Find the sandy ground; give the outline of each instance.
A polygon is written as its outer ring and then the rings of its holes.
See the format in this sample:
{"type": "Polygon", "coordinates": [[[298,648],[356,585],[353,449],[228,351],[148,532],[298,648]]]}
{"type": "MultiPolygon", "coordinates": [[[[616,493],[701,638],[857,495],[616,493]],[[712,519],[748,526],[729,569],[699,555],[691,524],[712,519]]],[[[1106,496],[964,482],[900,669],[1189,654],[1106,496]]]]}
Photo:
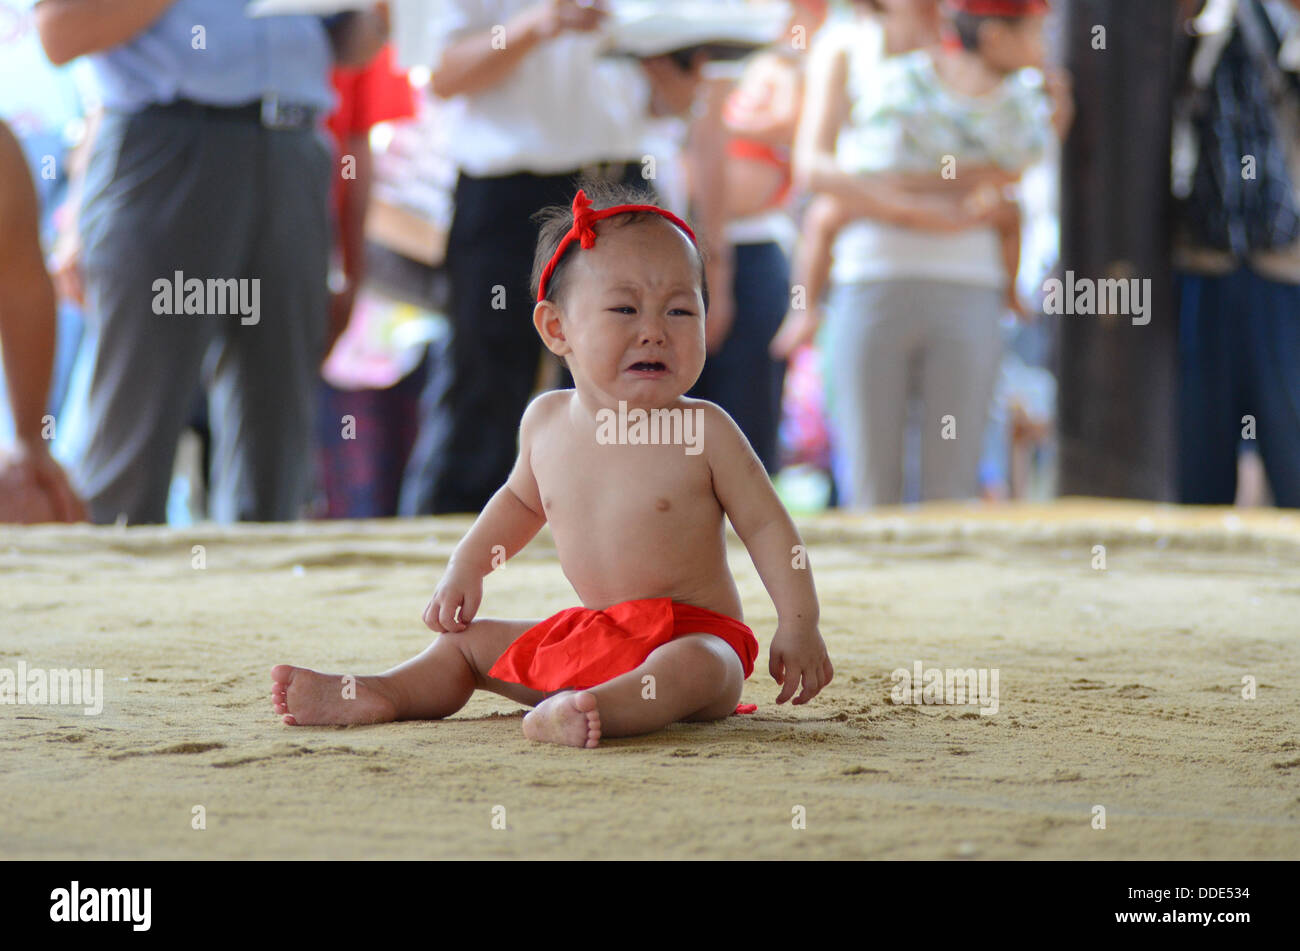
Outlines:
{"type": "MultiPolygon", "coordinates": [[[[61,706],[0,706],[0,858],[716,857],[737,858],[1296,858],[1300,844],[1300,516],[1069,502],[1046,508],[939,508],[803,520],[837,678],[810,706],[776,708],[765,656],[776,616],[742,547],[731,558],[764,656],[744,692],[758,714],[605,743],[595,752],[530,744],[520,733],[522,707],[486,694],[448,721],[341,728],[289,728],[270,712],[268,668],[284,661],[340,672],[372,673],[416,652],[431,639],[418,617],[466,521],[452,519],[217,529],[0,528],[0,666],[103,668],[107,698],[100,716],[61,706]],[[974,706],[893,704],[890,671],[932,666],[999,670],[999,712],[983,717],[974,706]],[[1243,676],[1256,678],[1256,698],[1243,699],[1243,676]],[[1106,546],[1106,570],[1093,568],[1096,544],[1106,546]],[[206,829],[192,829],[195,806],[205,809],[206,829]],[[1094,828],[1095,806],[1105,807],[1105,829],[1094,828]],[[194,545],[203,545],[206,568],[195,568],[194,545]]],[[[484,616],[540,617],[575,603],[545,535],[488,581],[484,616]]]]}

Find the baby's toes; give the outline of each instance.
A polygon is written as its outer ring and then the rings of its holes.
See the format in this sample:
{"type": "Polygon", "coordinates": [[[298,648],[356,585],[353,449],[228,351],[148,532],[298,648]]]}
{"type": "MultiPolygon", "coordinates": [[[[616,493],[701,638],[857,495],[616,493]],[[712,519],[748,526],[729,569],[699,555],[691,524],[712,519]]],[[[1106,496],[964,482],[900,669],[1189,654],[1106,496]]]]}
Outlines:
{"type": "Polygon", "coordinates": [[[598,710],[594,709],[587,712],[587,748],[594,748],[597,746],[602,734],[600,717],[598,710]]]}

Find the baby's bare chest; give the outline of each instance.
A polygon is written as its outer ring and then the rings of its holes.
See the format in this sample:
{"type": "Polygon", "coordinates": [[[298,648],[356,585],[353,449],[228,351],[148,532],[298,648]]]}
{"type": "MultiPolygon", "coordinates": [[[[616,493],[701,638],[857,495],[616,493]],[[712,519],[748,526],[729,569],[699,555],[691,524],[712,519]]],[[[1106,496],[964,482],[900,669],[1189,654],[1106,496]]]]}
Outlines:
{"type": "Polygon", "coordinates": [[[715,529],[721,510],[713,490],[710,467],[700,454],[689,455],[679,446],[615,445],[582,445],[565,439],[534,453],[533,468],[542,505],[553,532],[560,534],[571,528],[589,528],[598,524],[620,533],[680,531],[684,524],[713,521],[715,529]]]}

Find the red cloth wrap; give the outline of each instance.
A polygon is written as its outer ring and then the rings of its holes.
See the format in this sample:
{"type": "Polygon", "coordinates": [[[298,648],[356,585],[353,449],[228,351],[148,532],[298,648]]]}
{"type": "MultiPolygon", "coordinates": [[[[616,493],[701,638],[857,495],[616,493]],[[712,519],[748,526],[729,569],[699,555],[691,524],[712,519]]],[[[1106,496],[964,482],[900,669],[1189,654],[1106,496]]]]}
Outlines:
{"type": "Polygon", "coordinates": [[[631,600],[600,611],[577,607],[564,610],[526,631],[509,646],[488,672],[488,676],[548,693],[565,688],[584,689],[600,684],[638,667],[654,649],[678,637],[694,633],[714,634],[728,643],[739,655],[746,679],[751,675],[759,652],[759,644],[748,626],[726,615],[662,598],[631,600]]]}

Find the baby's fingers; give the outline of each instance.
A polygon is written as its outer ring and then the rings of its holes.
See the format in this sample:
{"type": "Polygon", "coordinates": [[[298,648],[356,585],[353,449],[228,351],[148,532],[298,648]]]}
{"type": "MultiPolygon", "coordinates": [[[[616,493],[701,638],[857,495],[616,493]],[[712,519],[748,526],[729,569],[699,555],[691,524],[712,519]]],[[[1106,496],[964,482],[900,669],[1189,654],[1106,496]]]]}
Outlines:
{"type": "Polygon", "coordinates": [[[472,622],[476,615],[481,602],[481,594],[468,593],[464,596],[464,600],[460,610],[460,620],[467,625],[472,622]]]}
{"type": "Polygon", "coordinates": [[[773,680],[779,684],[784,683],[784,661],[779,653],[772,651],[769,656],[769,673],[773,680]]]}
{"type": "Polygon", "coordinates": [[[805,704],[815,697],[821,690],[823,682],[815,667],[810,667],[803,675],[803,691],[792,701],[796,705],[805,704]]]}
{"type": "Polygon", "coordinates": [[[457,632],[463,630],[465,625],[457,619],[457,612],[463,602],[463,596],[459,592],[449,595],[442,600],[439,611],[439,619],[445,631],[450,632],[457,632]]]}
{"type": "Polygon", "coordinates": [[[799,667],[793,664],[788,664],[785,668],[785,675],[782,688],[775,702],[779,705],[790,699],[795,693],[799,686],[802,672],[799,667]]]}

